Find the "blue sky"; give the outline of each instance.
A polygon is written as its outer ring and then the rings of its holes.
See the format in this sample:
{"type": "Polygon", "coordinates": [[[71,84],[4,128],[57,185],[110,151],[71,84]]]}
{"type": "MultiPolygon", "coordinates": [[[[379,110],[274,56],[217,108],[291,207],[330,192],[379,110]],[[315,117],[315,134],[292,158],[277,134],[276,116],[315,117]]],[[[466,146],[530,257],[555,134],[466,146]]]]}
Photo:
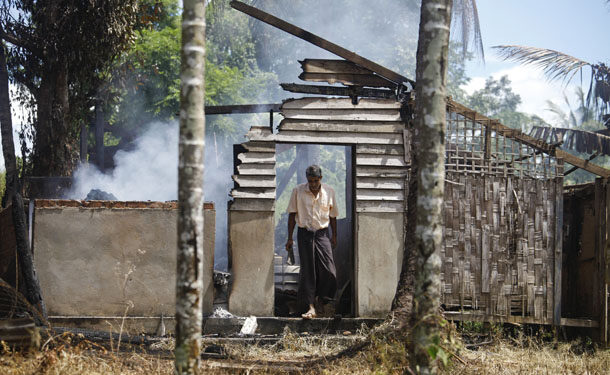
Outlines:
{"type": "MultiPolygon", "coordinates": [[[[568,87],[560,82],[549,83],[538,69],[532,66],[525,66],[514,63],[502,61],[490,47],[505,44],[515,44],[554,49],[593,63],[602,62],[610,63],[610,31],[607,26],[610,22],[610,5],[604,0],[478,0],[477,3],[486,58],[484,64],[478,61],[468,62],[467,73],[473,80],[464,88],[470,92],[483,87],[486,78],[490,76],[497,78],[503,75],[508,75],[512,82],[513,90],[521,96],[522,102],[519,110],[540,116],[552,124],[554,120],[553,115],[548,111],[547,99],[565,107],[562,92],[567,93],[573,103],[577,103],[573,98],[574,86],[580,83],[576,77],[568,87]]],[[[4,169],[4,162],[0,153],[0,170],[4,169]]],[[[590,72],[585,69],[583,77],[587,78],[590,72]]],[[[14,123],[20,121],[14,116],[14,123]]],[[[586,81],[585,90],[589,86],[586,81]]]]}
{"type": "MultiPolygon", "coordinates": [[[[465,88],[469,91],[482,87],[487,76],[499,77],[507,73],[513,84],[513,88],[522,98],[521,111],[539,115],[549,121],[553,121],[553,115],[547,110],[546,100],[551,100],[562,105],[564,89],[571,99],[575,86],[580,84],[579,76],[575,77],[571,85],[566,88],[561,82],[549,83],[537,68],[504,61],[500,59],[491,46],[506,44],[513,44],[554,49],[592,63],[610,62],[610,32],[608,28],[610,21],[610,5],[604,0],[478,0],[477,3],[485,53],[485,64],[475,61],[468,63],[467,73],[472,79],[471,83],[465,88]]],[[[583,78],[588,78],[590,71],[586,68],[583,72],[583,78]]],[[[588,89],[588,81],[584,86],[588,89]]]]}

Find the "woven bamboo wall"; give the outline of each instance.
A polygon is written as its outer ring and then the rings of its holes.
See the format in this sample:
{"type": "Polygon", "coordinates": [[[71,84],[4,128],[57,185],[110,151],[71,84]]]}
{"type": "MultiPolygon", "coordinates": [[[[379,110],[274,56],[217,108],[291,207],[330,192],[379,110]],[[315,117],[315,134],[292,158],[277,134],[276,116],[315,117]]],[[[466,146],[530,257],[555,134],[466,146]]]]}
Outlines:
{"type": "Polygon", "coordinates": [[[539,153],[534,149],[487,129],[479,123],[449,111],[447,119],[447,153],[444,216],[444,247],[441,254],[442,264],[442,302],[448,315],[456,318],[492,321],[517,321],[533,323],[552,324],[557,313],[555,296],[558,273],[557,268],[558,230],[557,212],[561,217],[562,177],[562,164],[554,158],[539,153]]]}

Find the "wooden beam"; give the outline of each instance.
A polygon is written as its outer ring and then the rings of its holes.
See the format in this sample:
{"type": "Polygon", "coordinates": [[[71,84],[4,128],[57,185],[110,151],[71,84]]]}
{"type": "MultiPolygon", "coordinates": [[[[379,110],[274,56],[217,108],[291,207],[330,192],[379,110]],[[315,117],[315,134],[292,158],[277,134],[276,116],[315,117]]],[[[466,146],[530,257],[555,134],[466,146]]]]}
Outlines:
{"type": "Polygon", "coordinates": [[[562,150],[556,150],[554,155],[558,158],[562,158],[566,162],[576,167],[578,167],[589,172],[605,178],[610,178],[610,170],[607,169],[583,159],[575,156],[566,152],[562,150]]]}
{"type": "MultiPolygon", "coordinates": [[[[587,161],[591,161],[593,160],[601,154],[597,151],[595,153],[589,156],[586,160],[587,161]]],[[[564,173],[564,177],[572,173],[578,169],[580,169],[577,167],[573,167],[564,173]]]]}
{"type": "Polygon", "coordinates": [[[580,327],[590,328],[594,328],[599,327],[599,322],[594,320],[586,319],[561,318],[561,326],[580,327]]]}
{"type": "Polygon", "coordinates": [[[368,69],[381,76],[398,84],[409,83],[413,88],[415,85],[415,81],[409,79],[372,61],[303,29],[298,27],[260,10],[238,1],[231,1],[230,5],[235,9],[240,11],[268,24],[313,44],[334,54],[367,69],[368,69]]]}
{"type": "Polygon", "coordinates": [[[327,82],[330,84],[340,83],[349,86],[358,86],[381,87],[387,87],[391,88],[396,87],[394,83],[376,75],[371,74],[367,75],[361,74],[337,73],[301,73],[298,78],[304,81],[319,82],[327,82]]]}
{"type": "Polygon", "coordinates": [[[335,74],[339,73],[356,74],[373,74],[373,72],[368,69],[363,68],[355,64],[350,61],[344,60],[316,59],[304,59],[306,60],[299,61],[301,65],[303,72],[310,73],[330,73],[335,74]]]}
{"type": "Polygon", "coordinates": [[[448,98],[448,110],[457,113],[478,123],[488,129],[496,132],[508,138],[514,139],[520,142],[557,158],[562,158],[565,162],[599,176],[606,178],[610,177],[610,170],[607,169],[559,149],[555,146],[543,141],[525,134],[519,130],[510,128],[502,124],[497,120],[492,119],[482,115],[465,106],[448,98]]]}
{"type": "Polygon", "coordinates": [[[345,87],[314,85],[307,85],[292,83],[293,84],[281,83],[280,86],[285,90],[290,92],[307,94],[324,95],[344,96],[351,97],[368,97],[390,99],[396,99],[396,93],[392,90],[386,89],[366,88],[355,86],[345,87]]]}
{"type": "Polygon", "coordinates": [[[249,113],[266,113],[270,111],[279,112],[280,110],[281,104],[246,104],[244,105],[229,105],[209,106],[205,106],[205,114],[208,115],[230,114],[249,113]]]}

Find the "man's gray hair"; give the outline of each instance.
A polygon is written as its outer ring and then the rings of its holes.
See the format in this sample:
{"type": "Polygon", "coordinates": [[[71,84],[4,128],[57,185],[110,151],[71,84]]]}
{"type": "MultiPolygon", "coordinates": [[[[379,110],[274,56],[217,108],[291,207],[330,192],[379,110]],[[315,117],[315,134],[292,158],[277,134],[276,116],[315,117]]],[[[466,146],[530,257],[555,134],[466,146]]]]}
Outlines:
{"type": "Polygon", "coordinates": [[[322,173],[321,168],[317,165],[312,165],[308,167],[307,168],[305,173],[306,175],[306,177],[322,177],[322,173]]]}

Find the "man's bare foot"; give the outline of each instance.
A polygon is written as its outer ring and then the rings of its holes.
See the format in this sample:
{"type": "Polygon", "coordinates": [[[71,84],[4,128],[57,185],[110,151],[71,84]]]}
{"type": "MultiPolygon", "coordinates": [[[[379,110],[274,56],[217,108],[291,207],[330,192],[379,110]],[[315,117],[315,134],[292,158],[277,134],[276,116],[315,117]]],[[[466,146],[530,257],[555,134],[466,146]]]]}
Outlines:
{"type": "Polygon", "coordinates": [[[311,319],[316,318],[316,311],[314,306],[310,304],[309,309],[306,313],[302,314],[302,318],[305,319],[311,319]]]}

